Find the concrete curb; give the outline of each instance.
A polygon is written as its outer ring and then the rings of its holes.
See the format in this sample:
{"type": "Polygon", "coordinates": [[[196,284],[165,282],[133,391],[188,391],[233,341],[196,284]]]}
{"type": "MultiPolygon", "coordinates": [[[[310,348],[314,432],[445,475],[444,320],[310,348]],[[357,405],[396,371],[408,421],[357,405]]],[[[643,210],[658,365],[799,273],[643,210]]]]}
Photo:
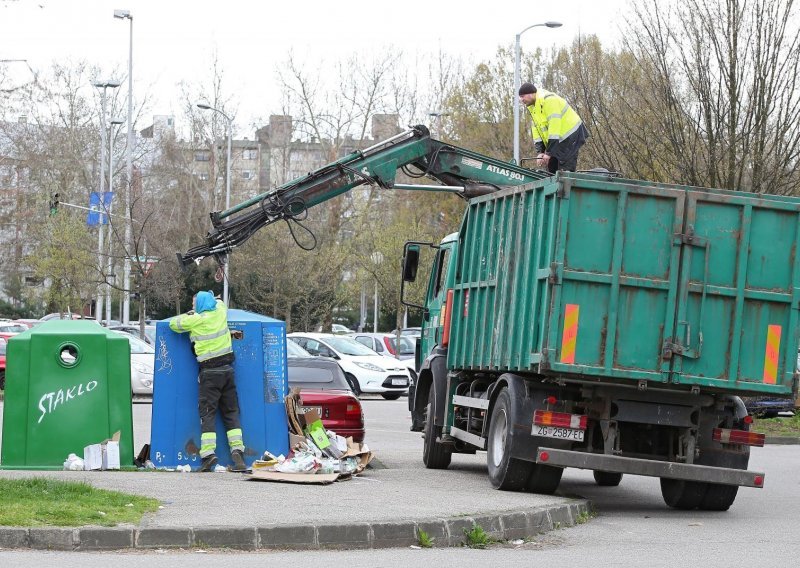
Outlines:
{"type": "Polygon", "coordinates": [[[30,528],[0,527],[0,549],[17,548],[88,551],[103,550],[184,548],[226,548],[242,550],[270,550],[359,549],[407,547],[418,544],[418,531],[423,530],[432,538],[434,547],[461,546],[465,540],[464,529],[468,530],[475,524],[481,526],[489,536],[499,540],[509,540],[531,537],[551,530],[579,524],[587,520],[591,505],[588,500],[580,499],[567,504],[517,511],[452,518],[415,521],[306,525],[275,525],[263,527],[136,528],[128,527],[30,528]]]}
{"type": "Polygon", "coordinates": [[[796,445],[800,444],[800,437],[769,436],[765,437],[765,444],[784,445],[796,445]]]}

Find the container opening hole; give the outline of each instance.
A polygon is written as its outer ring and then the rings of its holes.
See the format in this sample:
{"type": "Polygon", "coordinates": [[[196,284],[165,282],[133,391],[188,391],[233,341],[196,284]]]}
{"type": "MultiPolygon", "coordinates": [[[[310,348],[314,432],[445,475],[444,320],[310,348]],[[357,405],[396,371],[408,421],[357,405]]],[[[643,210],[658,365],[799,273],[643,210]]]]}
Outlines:
{"type": "Polygon", "coordinates": [[[59,353],[59,358],[62,364],[68,367],[74,366],[77,362],[78,356],[78,351],[76,346],[67,344],[69,345],[63,345],[59,353]]]}

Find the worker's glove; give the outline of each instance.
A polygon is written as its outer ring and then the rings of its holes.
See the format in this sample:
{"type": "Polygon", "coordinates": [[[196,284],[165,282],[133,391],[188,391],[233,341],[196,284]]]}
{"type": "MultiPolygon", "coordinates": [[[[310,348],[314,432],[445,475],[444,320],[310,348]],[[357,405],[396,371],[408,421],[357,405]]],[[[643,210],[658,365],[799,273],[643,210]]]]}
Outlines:
{"type": "Polygon", "coordinates": [[[540,153],[537,157],[539,166],[542,167],[547,168],[548,165],[550,160],[551,156],[545,153],[540,153]]]}

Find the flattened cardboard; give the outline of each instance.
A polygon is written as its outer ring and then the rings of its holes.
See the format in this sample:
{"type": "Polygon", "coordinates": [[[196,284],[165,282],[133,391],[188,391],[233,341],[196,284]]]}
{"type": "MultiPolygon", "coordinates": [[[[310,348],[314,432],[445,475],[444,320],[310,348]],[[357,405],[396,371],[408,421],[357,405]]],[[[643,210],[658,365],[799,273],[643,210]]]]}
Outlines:
{"type": "Polygon", "coordinates": [[[339,478],[339,474],[334,473],[330,474],[314,474],[292,473],[285,473],[270,471],[255,470],[247,476],[249,480],[260,481],[266,481],[305,484],[313,484],[326,485],[334,482],[339,478]]]}

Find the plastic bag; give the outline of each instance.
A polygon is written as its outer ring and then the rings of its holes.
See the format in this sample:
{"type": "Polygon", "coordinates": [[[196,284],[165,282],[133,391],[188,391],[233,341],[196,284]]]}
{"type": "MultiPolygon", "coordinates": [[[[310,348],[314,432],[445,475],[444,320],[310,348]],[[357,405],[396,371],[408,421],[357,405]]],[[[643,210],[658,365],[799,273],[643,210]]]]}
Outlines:
{"type": "Polygon", "coordinates": [[[84,460],[72,452],[68,457],[63,464],[63,469],[71,471],[80,471],[84,470],[84,460]]]}

